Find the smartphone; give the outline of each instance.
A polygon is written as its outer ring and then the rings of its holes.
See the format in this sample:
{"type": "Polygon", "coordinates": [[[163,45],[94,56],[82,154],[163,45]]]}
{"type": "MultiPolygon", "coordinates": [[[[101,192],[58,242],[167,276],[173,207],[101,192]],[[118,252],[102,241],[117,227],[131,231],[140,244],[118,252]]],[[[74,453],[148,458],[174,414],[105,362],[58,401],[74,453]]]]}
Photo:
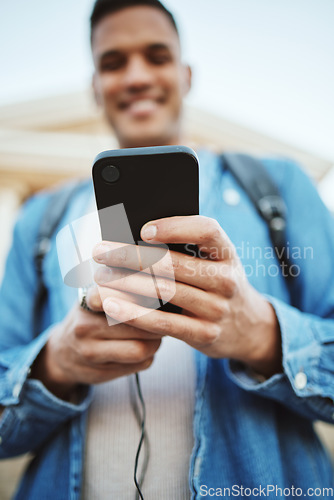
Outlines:
{"type": "MultiPolygon", "coordinates": [[[[191,148],[183,146],[160,146],[156,147],[111,150],[100,153],[95,159],[92,172],[96,203],[99,214],[102,236],[103,240],[116,241],[131,244],[141,242],[140,231],[145,222],[166,217],[195,215],[199,214],[199,165],[197,155],[191,148]],[[115,227],[109,217],[103,215],[106,208],[119,206],[123,204],[131,232],[124,225],[115,227]]],[[[192,245],[173,244],[167,246],[172,250],[195,255],[197,249],[192,245]]],[[[161,309],[180,313],[180,309],[170,304],[164,304],[161,309]]]]}

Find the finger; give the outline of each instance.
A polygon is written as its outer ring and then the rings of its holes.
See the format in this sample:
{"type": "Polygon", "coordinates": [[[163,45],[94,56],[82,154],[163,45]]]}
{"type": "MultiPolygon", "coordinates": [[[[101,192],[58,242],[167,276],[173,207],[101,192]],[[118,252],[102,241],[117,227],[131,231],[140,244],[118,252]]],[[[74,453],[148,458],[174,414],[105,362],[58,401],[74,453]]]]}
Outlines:
{"type": "Polygon", "coordinates": [[[104,312],[102,304],[104,299],[108,296],[113,296],[121,298],[125,300],[135,301],[135,299],[132,295],[115,290],[117,289],[112,290],[108,289],[109,290],[104,290],[102,285],[98,287],[90,287],[87,293],[86,300],[87,305],[92,311],[97,312],[104,312]]]}
{"type": "MultiPolygon", "coordinates": [[[[128,271],[114,268],[101,267],[97,272],[95,276],[96,281],[106,287],[114,288],[118,290],[145,295],[156,299],[157,295],[165,302],[169,302],[194,314],[199,317],[210,320],[220,320],[225,313],[227,308],[226,301],[222,298],[216,296],[216,294],[204,291],[196,287],[186,284],[173,281],[167,278],[156,276],[154,280],[145,273],[132,274],[128,271]],[[112,276],[113,280],[108,281],[112,276]]],[[[225,297],[228,291],[226,284],[225,297]]],[[[206,282],[206,286],[210,285],[206,282]]],[[[222,284],[218,285],[222,288],[222,284]]]]}
{"type": "Polygon", "coordinates": [[[157,298],[167,302],[172,298],[175,292],[175,280],[170,280],[167,278],[162,278],[158,282],[155,275],[153,276],[142,272],[133,274],[133,271],[122,268],[112,268],[104,266],[99,268],[95,274],[94,278],[98,285],[114,290],[126,292],[133,296],[137,295],[137,300],[132,301],[145,305],[142,299],[144,297],[155,299],[156,300],[146,301],[146,307],[154,308],[157,298]]]}
{"type": "Polygon", "coordinates": [[[149,332],[140,329],[133,326],[122,323],[116,324],[111,327],[108,324],[105,315],[95,315],[84,310],[77,306],[77,315],[73,325],[74,334],[77,340],[81,342],[86,342],[87,338],[91,339],[122,340],[156,340],[157,336],[149,332]]]}
{"type": "Polygon", "coordinates": [[[102,301],[97,287],[90,287],[87,293],[86,300],[87,305],[92,311],[97,312],[104,312],[103,310],[102,301]]]}
{"type": "Polygon", "coordinates": [[[201,251],[207,254],[211,254],[210,260],[231,259],[235,257],[235,249],[231,241],[215,219],[197,215],[195,216],[186,216],[165,218],[150,222],[144,225],[141,231],[141,236],[144,241],[151,243],[161,242],[167,244],[177,243],[180,244],[185,244],[189,243],[196,244],[201,251]]]}
{"type": "Polygon", "coordinates": [[[161,247],[153,246],[143,243],[139,245],[133,245],[116,242],[111,242],[105,241],[95,247],[93,251],[94,260],[99,263],[112,267],[115,266],[122,268],[132,269],[135,272],[150,272],[150,268],[158,262],[170,261],[168,247],[165,245],[161,247]]]}
{"type": "MultiPolygon", "coordinates": [[[[172,288],[175,291],[174,281],[182,283],[208,291],[220,291],[225,297],[230,297],[233,293],[235,287],[236,277],[236,267],[226,262],[217,262],[206,259],[197,258],[180,253],[181,252],[170,251],[168,255],[168,260],[166,257],[154,264],[150,273],[153,273],[156,279],[160,296],[163,300],[172,302],[173,293],[171,293],[172,288]],[[160,282],[159,277],[163,279],[160,282]]],[[[125,264],[123,260],[119,260],[118,248],[116,243],[116,250],[111,252],[106,256],[106,260],[113,268],[102,267],[96,272],[95,277],[96,281],[101,285],[115,289],[128,289],[121,283],[130,283],[129,277],[132,273],[124,268],[117,268],[117,266],[125,264]]],[[[128,290],[134,293],[141,293],[150,297],[155,296],[156,298],[157,290],[153,286],[154,283],[150,274],[143,271],[135,274],[138,278],[136,291],[130,284],[128,290]]],[[[132,269],[133,262],[130,257],[126,263],[132,269]]],[[[114,248],[115,243],[109,243],[109,248],[114,248]]]]}
{"type": "Polygon", "coordinates": [[[142,363],[153,356],[160,346],[161,339],[144,340],[106,340],[100,341],[94,340],[80,344],[79,351],[79,355],[82,362],[89,365],[117,363],[122,364],[127,364],[142,363]]]}
{"type": "Polygon", "coordinates": [[[163,311],[146,309],[136,304],[132,304],[122,300],[106,299],[103,304],[104,309],[107,314],[121,322],[126,322],[132,326],[160,335],[168,335],[183,340],[193,346],[198,347],[210,344],[216,340],[220,332],[220,328],[215,323],[195,318],[188,316],[169,313],[163,311]]]}
{"type": "Polygon", "coordinates": [[[97,384],[106,382],[120,377],[140,372],[149,368],[154,360],[154,356],[140,363],[127,364],[111,363],[91,366],[89,365],[80,365],[80,375],[73,377],[77,383],[93,384],[97,384]]]}

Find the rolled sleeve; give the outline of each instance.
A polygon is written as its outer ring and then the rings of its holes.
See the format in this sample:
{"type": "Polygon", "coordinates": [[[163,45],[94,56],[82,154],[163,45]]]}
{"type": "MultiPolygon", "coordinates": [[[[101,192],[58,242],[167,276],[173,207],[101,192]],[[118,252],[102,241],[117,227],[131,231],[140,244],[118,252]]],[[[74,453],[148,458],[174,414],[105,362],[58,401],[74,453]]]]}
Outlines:
{"type": "Polygon", "coordinates": [[[50,392],[46,388],[39,380],[29,379],[30,367],[45,344],[50,335],[50,328],[28,345],[6,351],[0,359],[0,369],[2,370],[0,386],[0,404],[5,407],[0,420],[0,458],[13,456],[36,450],[57,428],[66,421],[79,415],[88,409],[92,396],[92,389],[88,386],[80,385],[75,395],[75,404],[60,399],[50,392]]]}
{"type": "Polygon", "coordinates": [[[226,360],[226,369],[229,377],[241,388],[278,401],[307,418],[318,419],[334,423],[334,320],[320,318],[300,311],[275,298],[266,296],[274,307],[281,331],[283,360],[283,372],[262,381],[252,374],[244,364],[231,360],[226,360]]]}

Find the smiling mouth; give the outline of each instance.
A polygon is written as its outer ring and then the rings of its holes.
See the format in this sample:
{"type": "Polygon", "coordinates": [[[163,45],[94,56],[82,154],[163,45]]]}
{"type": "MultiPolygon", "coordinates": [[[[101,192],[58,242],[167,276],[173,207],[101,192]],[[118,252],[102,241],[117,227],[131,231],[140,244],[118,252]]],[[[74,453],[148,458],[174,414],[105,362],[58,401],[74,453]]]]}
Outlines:
{"type": "Polygon", "coordinates": [[[136,99],[130,102],[121,104],[120,108],[128,113],[133,117],[148,117],[155,113],[162,101],[158,99],[147,98],[145,99],[136,99]]]}

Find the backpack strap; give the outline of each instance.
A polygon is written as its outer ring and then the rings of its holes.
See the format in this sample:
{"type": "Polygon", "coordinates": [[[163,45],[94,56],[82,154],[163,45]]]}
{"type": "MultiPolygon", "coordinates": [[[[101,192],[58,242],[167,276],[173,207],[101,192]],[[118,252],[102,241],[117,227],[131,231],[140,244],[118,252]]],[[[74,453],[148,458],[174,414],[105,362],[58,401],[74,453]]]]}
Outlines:
{"type": "Polygon", "coordinates": [[[46,209],[42,217],[39,228],[34,249],[34,263],[37,276],[37,289],[33,309],[33,325],[35,337],[39,334],[41,325],[40,317],[40,313],[47,297],[47,290],[43,278],[43,263],[46,255],[50,249],[52,236],[64,215],[70,200],[73,196],[82,186],[83,182],[68,184],[59,190],[54,191],[50,196],[46,209]]]}
{"type": "Polygon", "coordinates": [[[293,274],[291,271],[292,264],[287,254],[286,224],[287,210],[284,200],[282,198],[276,185],[267,171],[260,161],[250,156],[243,154],[235,154],[229,153],[221,155],[222,166],[230,171],[239,184],[249,197],[257,211],[267,225],[269,230],[270,236],[275,253],[280,265],[283,276],[287,279],[289,286],[293,279],[293,274]]]}

